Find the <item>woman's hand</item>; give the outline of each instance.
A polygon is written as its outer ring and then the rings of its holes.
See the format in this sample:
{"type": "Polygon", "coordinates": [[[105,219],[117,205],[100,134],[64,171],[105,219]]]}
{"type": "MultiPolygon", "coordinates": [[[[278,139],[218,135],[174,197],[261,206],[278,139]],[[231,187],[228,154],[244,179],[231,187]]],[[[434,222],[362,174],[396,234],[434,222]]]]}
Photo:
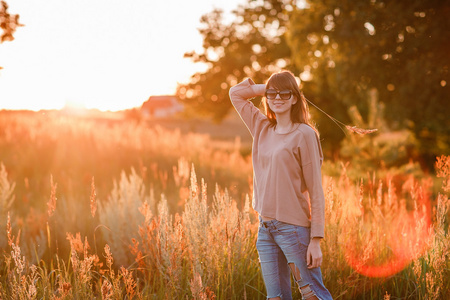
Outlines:
{"type": "Polygon", "coordinates": [[[265,89],[266,85],[264,84],[256,84],[249,78],[245,79],[245,80],[230,88],[229,94],[232,101],[235,100],[246,100],[251,99],[257,96],[264,96],[265,92],[265,89]]]}
{"type": "Polygon", "coordinates": [[[321,250],[320,245],[321,238],[313,238],[311,240],[307,250],[307,265],[309,269],[320,267],[322,263],[322,254],[321,250]]]}

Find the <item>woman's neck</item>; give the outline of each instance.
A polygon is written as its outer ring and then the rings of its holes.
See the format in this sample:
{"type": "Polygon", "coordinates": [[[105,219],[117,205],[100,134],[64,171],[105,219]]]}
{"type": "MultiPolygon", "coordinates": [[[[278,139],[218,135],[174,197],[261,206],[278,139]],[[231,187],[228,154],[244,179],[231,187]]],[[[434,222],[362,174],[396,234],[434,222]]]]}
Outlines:
{"type": "Polygon", "coordinates": [[[293,125],[293,122],[291,121],[290,114],[277,114],[276,117],[277,123],[276,127],[276,131],[282,133],[290,131],[293,125]]]}

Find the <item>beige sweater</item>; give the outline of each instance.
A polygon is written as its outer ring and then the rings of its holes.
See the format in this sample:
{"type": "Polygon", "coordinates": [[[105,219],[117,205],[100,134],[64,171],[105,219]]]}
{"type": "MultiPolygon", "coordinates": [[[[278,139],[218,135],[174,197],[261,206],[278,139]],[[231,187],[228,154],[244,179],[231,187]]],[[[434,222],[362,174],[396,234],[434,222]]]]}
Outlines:
{"type": "Polygon", "coordinates": [[[253,138],[252,158],[254,174],[253,179],[253,208],[262,216],[273,218],[283,222],[306,227],[311,227],[311,237],[324,237],[324,194],[322,185],[321,168],[323,157],[320,142],[316,133],[311,127],[305,124],[297,124],[289,133],[281,134],[275,132],[274,127],[270,127],[267,117],[247,99],[263,95],[265,91],[265,84],[254,84],[252,80],[248,79],[231,88],[229,93],[232,103],[249,130],[253,138]]]}

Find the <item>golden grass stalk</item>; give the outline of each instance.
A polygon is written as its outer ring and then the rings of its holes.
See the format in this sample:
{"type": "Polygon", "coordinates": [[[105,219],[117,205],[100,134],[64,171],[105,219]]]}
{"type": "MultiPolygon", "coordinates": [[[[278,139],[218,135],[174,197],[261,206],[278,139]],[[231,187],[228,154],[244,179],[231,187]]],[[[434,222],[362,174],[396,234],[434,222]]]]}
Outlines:
{"type": "Polygon", "coordinates": [[[50,197],[48,202],[47,205],[48,209],[47,210],[48,216],[51,217],[56,209],[56,202],[57,200],[56,195],[57,183],[54,183],[53,179],[53,175],[52,174],[50,180],[51,192],[50,197]]]}
{"type": "Polygon", "coordinates": [[[129,176],[123,171],[119,183],[114,182],[114,187],[107,202],[105,203],[99,203],[99,218],[102,225],[106,226],[110,230],[104,231],[104,236],[112,251],[114,253],[116,262],[120,265],[130,265],[132,261],[132,257],[127,246],[131,244],[132,238],[138,237],[139,227],[144,218],[138,209],[145,202],[149,203],[151,200],[145,191],[145,187],[142,179],[133,168],[129,176]]]}
{"type": "Polygon", "coordinates": [[[8,176],[4,165],[1,161],[0,166],[0,214],[5,214],[11,207],[15,199],[15,197],[13,193],[15,188],[15,183],[11,183],[8,179],[8,176]]]}
{"type": "Polygon", "coordinates": [[[122,266],[120,269],[120,273],[122,277],[122,279],[125,285],[126,294],[128,299],[132,299],[135,296],[136,292],[136,282],[133,276],[132,272],[122,266]]]}
{"type": "Polygon", "coordinates": [[[446,156],[442,155],[443,156],[438,157],[436,162],[437,176],[443,178],[442,189],[446,192],[450,192],[450,156],[446,156]]]}
{"type": "MultiPolygon", "coordinates": [[[[219,299],[264,299],[264,289],[255,246],[258,223],[246,196],[244,205],[239,197],[252,186],[233,185],[229,190],[216,186],[212,193],[205,187],[216,180],[223,185],[251,177],[251,164],[234,150],[232,154],[209,147],[211,140],[203,136],[187,136],[142,126],[115,123],[99,126],[87,121],[74,122],[66,118],[48,119],[31,120],[31,126],[19,122],[18,128],[8,127],[6,136],[0,136],[0,142],[16,143],[14,137],[19,135],[42,145],[50,145],[65,135],[82,140],[89,138],[102,153],[117,157],[117,149],[133,149],[129,153],[142,157],[148,164],[149,175],[142,171],[137,176],[123,172],[113,187],[108,187],[109,176],[96,176],[96,192],[106,185],[111,193],[108,201],[96,197],[98,211],[84,223],[81,218],[93,213],[86,201],[73,205],[73,190],[63,188],[67,180],[59,174],[58,190],[70,201],[58,203],[58,212],[52,209],[52,248],[50,248],[50,229],[47,235],[49,246],[42,255],[36,247],[43,243],[40,231],[48,223],[46,200],[29,211],[18,205],[12,206],[0,215],[4,244],[0,258],[0,297],[6,299],[123,299],[127,298],[170,299],[214,298],[219,299]],[[109,228],[90,248],[85,237],[92,238],[92,228],[109,228]],[[163,190],[151,188],[146,192],[146,186],[167,187],[157,205],[153,194],[163,190]],[[77,219],[62,211],[67,203],[77,210],[77,219]],[[187,158],[195,163],[204,178],[199,182],[187,158]],[[95,250],[97,246],[105,250],[100,260],[95,250]],[[66,230],[65,223],[69,221],[76,230],[66,230]],[[170,160],[160,151],[164,147],[170,154],[170,160]],[[22,229],[23,233],[20,239],[12,234],[22,229]],[[168,170],[173,171],[173,179],[168,177],[168,170]],[[156,159],[164,159],[165,168],[156,159]],[[65,232],[84,232],[71,235],[65,232]],[[43,226],[29,226],[39,223],[43,226]]],[[[324,256],[323,271],[325,283],[336,299],[379,299],[383,298],[446,299],[450,297],[449,233],[448,168],[449,156],[438,158],[438,175],[444,179],[443,190],[438,196],[431,194],[432,182],[425,178],[385,176],[362,181],[349,179],[344,163],[342,175],[332,178],[325,175],[323,181],[326,192],[326,236],[322,243],[324,256]],[[380,279],[368,274],[386,275],[380,279]]],[[[30,176],[30,188],[18,198],[25,203],[40,196],[33,187],[41,184],[30,176]]],[[[9,183],[0,185],[0,195],[8,195],[6,203],[10,203],[13,194],[3,192],[15,185],[9,183]]],[[[128,169],[137,159],[131,155],[124,155],[123,164],[128,169]]],[[[92,175],[88,171],[83,186],[92,193],[92,175]]],[[[52,158],[66,160],[66,149],[52,158]]],[[[94,147],[78,148],[87,157],[94,147]]],[[[0,170],[0,180],[7,180],[7,173],[0,170]]],[[[97,163],[104,166],[111,158],[97,163]]],[[[300,298],[299,292],[294,291],[294,297],[300,298]]]]}
{"type": "Polygon", "coordinates": [[[92,177],[91,186],[90,204],[90,209],[92,217],[95,217],[95,215],[97,208],[96,195],[95,184],[94,177],[92,177]]]}

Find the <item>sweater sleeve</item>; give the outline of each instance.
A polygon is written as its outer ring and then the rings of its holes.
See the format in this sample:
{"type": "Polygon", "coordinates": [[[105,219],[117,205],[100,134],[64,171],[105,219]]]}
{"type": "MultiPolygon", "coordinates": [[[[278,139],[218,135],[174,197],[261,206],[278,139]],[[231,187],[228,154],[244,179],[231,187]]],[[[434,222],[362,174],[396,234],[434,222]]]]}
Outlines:
{"type": "Polygon", "coordinates": [[[242,82],[230,88],[229,94],[232,103],[238,113],[243,121],[246,125],[252,136],[254,136],[256,131],[257,124],[262,120],[266,118],[264,114],[248,100],[256,96],[260,96],[264,95],[265,89],[265,84],[255,84],[251,79],[247,79],[242,82]]]}
{"type": "Polygon", "coordinates": [[[311,211],[311,238],[316,237],[324,238],[325,213],[325,200],[322,183],[321,168],[323,160],[323,154],[318,136],[312,128],[306,125],[302,125],[304,129],[303,138],[300,145],[301,161],[303,173],[303,177],[310,197],[311,211]]]}

